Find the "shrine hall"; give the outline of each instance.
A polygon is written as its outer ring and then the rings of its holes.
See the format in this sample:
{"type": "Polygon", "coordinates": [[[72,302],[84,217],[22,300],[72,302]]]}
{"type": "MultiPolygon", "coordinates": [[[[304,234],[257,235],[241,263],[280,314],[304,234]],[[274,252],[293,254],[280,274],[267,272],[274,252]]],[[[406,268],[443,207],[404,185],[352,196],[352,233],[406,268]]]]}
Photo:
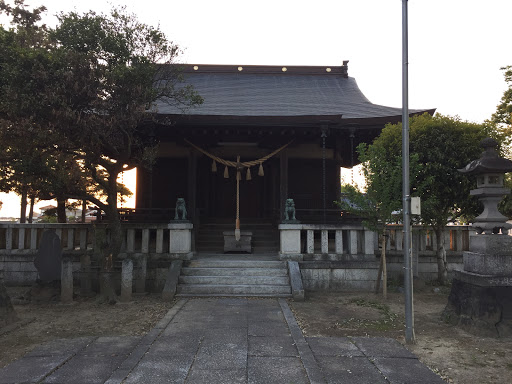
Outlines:
{"type": "MultiPolygon", "coordinates": [[[[361,92],[354,78],[348,76],[348,60],[341,66],[281,66],[184,64],[183,74],[186,84],[191,85],[204,100],[203,105],[184,111],[165,103],[157,104],[157,117],[153,120],[151,129],[159,143],[157,159],[151,170],[138,169],[135,213],[145,213],[148,221],[172,222],[177,199],[184,198],[188,218],[195,227],[194,247],[201,249],[201,232],[212,233],[213,229],[223,230],[235,227],[235,221],[241,228],[253,231],[261,227],[271,233],[284,218],[287,199],[293,199],[297,220],[303,223],[323,223],[344,220],[335,203],[340,197],[340,167],[351,167],[357,163],[356,146],[361,143],[369,143],[379,135],[385,124],[401,122],[402,109],[373,104],[361,92]]],[[[411,110],[411,114],[434,113],[433,110],[411,110]]],[[[210,240],[208,247],[215,247],[210,240]]]]}

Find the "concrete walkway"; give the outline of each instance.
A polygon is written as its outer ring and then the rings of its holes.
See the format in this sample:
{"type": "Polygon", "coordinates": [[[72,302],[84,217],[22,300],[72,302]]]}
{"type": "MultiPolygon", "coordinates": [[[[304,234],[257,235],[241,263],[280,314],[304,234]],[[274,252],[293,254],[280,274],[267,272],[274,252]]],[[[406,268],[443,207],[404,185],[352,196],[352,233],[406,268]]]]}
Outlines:
{"type": "Polygon", "coordinates": [[[318,383],[376,384],[381,383],[445,383],[394,339],[354,337],[348,338],[304,337],[285,299],[212,298],[208,299],[181,299],[148,334],[142,337],[110,337],[63,339],[41,345],[25,356],[0,370],[0,383],[110,383],[152,383],[215,383],[287,384],[318,383]]]}

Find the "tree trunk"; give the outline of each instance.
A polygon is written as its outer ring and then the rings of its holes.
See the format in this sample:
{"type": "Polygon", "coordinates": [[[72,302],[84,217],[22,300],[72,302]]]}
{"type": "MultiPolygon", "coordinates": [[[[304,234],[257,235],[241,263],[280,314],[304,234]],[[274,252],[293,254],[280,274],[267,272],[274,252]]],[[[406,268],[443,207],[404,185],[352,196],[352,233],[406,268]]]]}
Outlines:
{"type": "Polygon", "coordinates": [[[380,287],[380,282],[382,277],[383,283],[383,295],[384,299],[387,299],[387,276],[386,253],[387,237],[384,231],[382,235],[381,246],[381,255],[379,269],[378,273],[375,293],[378,294],[380,287]]]}
{"type": "Polygon", "coordinates": [[[57,222],[60,223],[65,223],[67,222],[66,211],[66,205],[67,199],[57,198],[57,222]]]}
{"type": "Polygon", "coordinates": [[[30,198],[30,205],[29,212],[28,223],[32,223],[33,221],[34,206],[35,202],[35,198],[36,197],[32,196],[30,198]]]}
{"type": "Polygon", "coordinates": [[[26,218],[27,198],[27,190],[22,190],[21,197],[21,204],[20,219],[20,223],[26,223],[26,218]]]}
{"type": "Polygon", "coordinates": [[[386,238],[385,234],[382,238],[382,248],[381,253],[383,281],[383,297],[386,301],[387,297],[387,274],[386,253],[386,246],[387,240],[386,242],[386,238]]]}
{"type": "Polygon", "coordinates": [[[100,274],[100,293],[103,299],[111,304],[115,304],[117,300],[111,277],[113,266],[120,252],[122,244],[122,231],[120,219],[117,207],[117,172],[109,171],[109,189],[107,195],[107,205],[105,212],[108,224],[108,233],[106,236],[106,241],[102,250],[100,263],[102,267],[100,274]]]}
{"type": "Polygon", "coordinates": [[[117,296],[114,289],[111,277],[111,271],[101,271],[99,276],[100,280],[99,279],[100,287],[100,294],[102,299],[107,303],[112,305],[117,303],[117,296]]]}
{"type": "Polygon", "coordinates": [[[83,223],[87,222],[86,221],[86,216],[87,204],[87,200],[83,200],[82,203],[81,221],[83,223]]]}
{"type": "Polygon", "coordinates": [[[444,231],[444,226],[435,226],[434,230],[436,234],[437,246],[436,254],[437,256],[438,276],[438,280],[441,285],[448,285],[447,265],[446,252],[445,246],[444,231]]]}

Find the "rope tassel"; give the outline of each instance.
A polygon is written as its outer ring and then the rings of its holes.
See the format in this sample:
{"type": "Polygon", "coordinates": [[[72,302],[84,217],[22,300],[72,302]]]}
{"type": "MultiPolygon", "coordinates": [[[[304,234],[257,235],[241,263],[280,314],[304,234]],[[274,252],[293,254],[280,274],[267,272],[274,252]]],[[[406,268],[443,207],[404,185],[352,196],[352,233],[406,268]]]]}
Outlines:
{"type": "Polygon", "coordinates": [[[250,181],[248,180],[252,180],[250,168],[247,168],[246,179],[246,180],[250,181]]]}
{"type": "Polygon", "coordinates": [[[217,172],[217,165],[215,160],[213,160],[212,165],[212,172],[215,172],[213,173],[217,172]]]}
{"type": "Polygon", "coordinates": [[[258,176],[264,176],[264,171],[262,165],[262,163],[260,163],[258,172],[258,176]]]}
{"type": "Polygon", "coordinates": [[[229,178],[229,175],[228,168],[226,165],[224,172],[224,178],[229,178]]]}

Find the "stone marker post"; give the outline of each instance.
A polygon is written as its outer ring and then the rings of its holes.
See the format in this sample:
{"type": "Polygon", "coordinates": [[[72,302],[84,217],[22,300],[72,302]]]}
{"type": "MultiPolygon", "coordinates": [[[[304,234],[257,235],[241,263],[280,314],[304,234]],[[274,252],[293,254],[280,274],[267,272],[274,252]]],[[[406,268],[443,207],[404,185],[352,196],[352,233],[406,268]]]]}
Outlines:
{"type": "Polygon", "coordinates": [[[123,260],[122,264],[121,283],[121,291],[120,302],[130,302],[132,298],[133,273],[133,261],[128,258],[123,260]]]}
{"type": "Polygon", "coordinates": [[[73,265],[71,257],[63,257],[62,261],[61,276],[61,302],[65,304],[73,302],[73,265]]]}
{"type": "Polygon", "coordinates": [[[145,293],[146,285],[145,287],[146,282],[147,272],[147,256],[143,255],[137,260],[137,276],[135,284],[135,290],[137,294],[143,294],[145,293]]]}

